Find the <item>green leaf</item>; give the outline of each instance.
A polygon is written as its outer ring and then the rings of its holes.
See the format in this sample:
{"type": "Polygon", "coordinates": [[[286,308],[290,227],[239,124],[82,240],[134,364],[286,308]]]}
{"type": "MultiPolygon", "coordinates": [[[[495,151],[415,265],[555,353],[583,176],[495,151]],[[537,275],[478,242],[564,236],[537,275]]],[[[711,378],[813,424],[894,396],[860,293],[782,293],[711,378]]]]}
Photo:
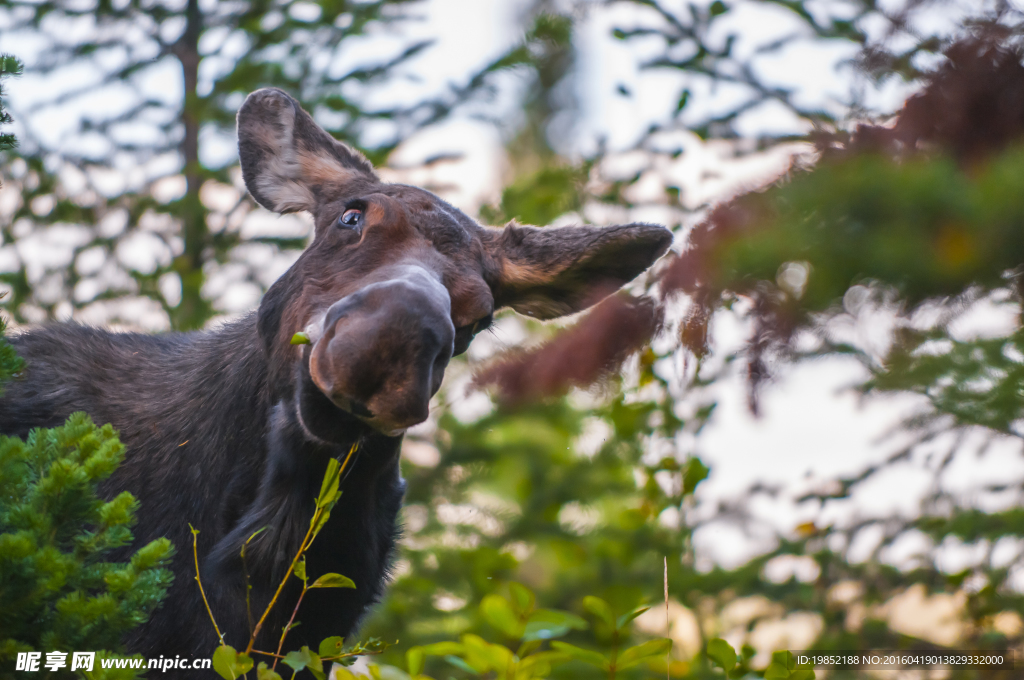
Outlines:
{"type": "Polygon", "coordinates": [[[524,616],[528,615],[534,608],[536,599],[534,593],[527,587],[515,582],[509,584],[511,599],[511,603],[517,614],[524,616]]]}
{"type": "Polygon", "coordinates": [[[424,649],[420,647],[411,647],[406,654],[406,660],[408,673],[413,676],[419,675],[423,669],[425,657],[424,649]]]}
{"type": "Polygon", "coordinates": [[[616,628],[621,630],[626,625],[642,614],[650,609],[650,607],[643,607],[637,609],[630,613],[620,616],[616,621],[616,628]]]}
{"type": "Polygon", "coordinates": [[[340,495],[339,490],[340,463],[337,459],[333,458],[328,461],[327,468],[316,504],[317,509],[324,508],[334,503],[340,495]]]}
{"type": "Polygon", "coordinates": [[[615,629],[615,618],[609,605],[603,600],[594,596],[586,596],[583,600],[583,606],[586,611],[590,613],[611,628],[615,629]]]}
{"type": "Polygon", "coordinates": [[[465,661],[478,670],[490,670],[503,671],[511,666],[514,662],[514,657],[511,651],[504,646],[490,643],[476,635],[468,633],[462,636],[463,654],[465,661]]]}
{"type": "Polygon", "coordinates": [[[672,641],[668,638],[664,639],[651,640],[629,648],[622,652],[619,656],[616,663],[617,669],[625,669],[635,665],[648,658],[667,654],[671,649],[672,645],[672,641]]]}
{"type": "MultiPolygon", "coordinates": [[[[324,526],[329,519],[331,515],[330,511],[326,509],[320,511],[320,516],[315,525],[313,531],[313,536],[317,536],[324,526]]],[[[331,504],[333,507],[333,502],[331,504]]]]}
{"type": "Polygon", "coordinates": [[[306,581],[306,568],[305,559],[303,559],[298,562],[294,565],[293,571],[294,575],[301,580],[306,581]]]}
{"type": "Polygon", "coordinates": [[[678,99],[676,106],[675,113],[678,114],[687,106],[689,98],[691,94],[690,89],[684,89],[681,93],[678,99]]]}
{"type": "Polygon", "coordinates": [[[781,650],[773,653],[771,662],[765,671],[764,677],[768,680],[813,680],[815,676],[812,668],[797,668],[796,660],[793,654],[787,650],[781,650]]]}
{"type": "Polygon", "coordinates": [[[475,668],[459,657],[452,655],[448,655],[444,657],[447,662],[475,676],[478,676],[483,672],[479,669],[475,668]]]}
{"type": "Polygon", "coordinates": [[[311,343],[310,339],[305,332],[296,332],[292,337],[290,341],[290,345],[305,345],[311,343]]]}
{"type": "Polygon", "coordinates": [[[253,660],[246,654],[237,652],[234,648],[228,645],[222,645],[216,649],[213,655],[212,660],[213,669],[220,675],[227,680],[234,680],[248,672],[253,666],[253,660]]]}
{"type": "Polygon", "coordinates": [[[728,8],[722,0],[715,0],[709,8],[709,13],[711,17],[716,17],[728,12],[728,8]]]}
{"type": "Polygon", "coordinates": [[[298,651],[293,651],[288,653],[283,660],[284,663],[293,669],[296,673],[304,669],[308,669],[319,680],[323,680],[324,675],[322,663],[320,657],[315,653],[310,650],[308,646],[304,646],[298,651]]]}
{"type": "MultiPolygon", "coordinates": [[[[346,668],[336,665],[333,671],[332,680],[364,680],[366,676],[361,674],[357,676],[346,668]]],[[[409,675],[397,668],[393,667],[382,667],[388,669],[386,678],[389,680],[409,680],[409,675]]],[[[383,676],[379,671],[384,669],[370,664],[369,669],[374,680],[381,680],[383,676]],[[378,670],[374,674],[374,668],[378,670]]]]}
{"type": "Polygon", "coordinates": [[[334,657],[338,655],[342,652],[344,644],[344,638],[337,636],[333,636],[325,639],[320,643],[318,651],[320,657],[325,658],[334,657]]]}
{"type": "Polygon", "coordinates": [[[608,660],[604,656],[597,652],[585,649],[566,643],[559,641],[555,641],[550,644],[554,650],[561,652],[576,660],[598,667],[604,670],[608,670],[609,666],[608,660]]]}
{"type": "Polygon", "coordinates": [[[322,661],[317,653],[310,650],[308,646],[303,646],[300,651],[307,653],[311,660],[307,668],[317,680],[326,680],[326,675],[323,669],[323,665],[322,661]]]}
{"type": "Polygon", "coordinates": [[[568,612],[544,609],[533,611],[528,620],[521,638],[525,641],[545,640],[563,636],[571,630],[584,630],[588,627],[585,620],[568,612]]]}
{"type": "Polygon", "coordinates": [[[282,661],[287,665],[297,672],[305,669],[309,661],[308,655],[306,655],[298,651],[292,651],[287,654],[282,661]]]}
{"type": "Polygon", "coordinates": [[[548,678],[551,674],[551,666],[553,663],[562,662],[569,659],[564,653],[555,651],[546,651],[530,655],[516,664],[515,671],[515,678],[548,678]]]}
{"type": "Polygon", "coordinates": [[[728,673],[735,667],[737,659],[737,655],[735,651],[728,642],[720,638],[715,638],[708,642],[707,647],[707,655],[711,660],[728,673]]]}
{"type": "Polygon", "coordinates": [[[269,668],[265,662],[260,662],[257,668],[257,680],[282,680],[281,676],[269,668]]]}
{"type": "Polygon", "coordinates": [[[460,643],[448,641],[425,645],[420,648],[425,655],[434,656],[443,656],[455,654],[462,654],[465,646],[460,643]]]}
{"type": "Polygon", "coordinates": [[[686,495],[693,493],[697,485],[707,477],[709,473],[709,468],[698,458],[695,457],[690,459],[683,477],[683,494],[686,495]]]}
{"type": "Polygon", "coordinates": [[[508,600],[498,594],[489,594],[483,598],[480,607],[480,611],[489,624],[509,637],[515,639],[522,638],[524,629],[524,623],[516,613],[508,600]]]}
{"type": "Polygon", "coordinates": [[[309,587],[310,589],[317,588],[349,588],[356,589],[356,584],[352,580],[345,576],[335,573],[327,573],[316,579],[309,587]]]}
{"type": "Polygon", "coordinates": [[[792,653],[787,650],[782,650],[772,653],[772,663],[777,663],[788,671],[793,671],[796,667],[796,660],[792,653]]]}

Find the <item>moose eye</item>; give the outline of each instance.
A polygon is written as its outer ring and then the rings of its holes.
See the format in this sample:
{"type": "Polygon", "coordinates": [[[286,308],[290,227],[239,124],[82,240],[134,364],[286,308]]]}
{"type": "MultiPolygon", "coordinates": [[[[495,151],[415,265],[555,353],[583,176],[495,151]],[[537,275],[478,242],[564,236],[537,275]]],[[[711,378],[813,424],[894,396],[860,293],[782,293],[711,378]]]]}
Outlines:
{"type": "Polygon", "coordinates": [[[473,336],[485,330],[491,326],[493,322],[493,315],[487,315],[474,323],[472,327],[473,336]]]}
{"type": "Polygon", "coordinates": [[[339,226],[350,228],[358,228],[363,216],[363,211],[356,208],[352,208],[345,211],[340,217],[338,221],[339,226]]]}
{"type": "Polygon", "coordinates": [[[453,355],[456,356],[465,352],[475,335],[491,326],[493,319],[492,315],[488,315],[471,324],[456,329],[455,345],[453,355]]]}

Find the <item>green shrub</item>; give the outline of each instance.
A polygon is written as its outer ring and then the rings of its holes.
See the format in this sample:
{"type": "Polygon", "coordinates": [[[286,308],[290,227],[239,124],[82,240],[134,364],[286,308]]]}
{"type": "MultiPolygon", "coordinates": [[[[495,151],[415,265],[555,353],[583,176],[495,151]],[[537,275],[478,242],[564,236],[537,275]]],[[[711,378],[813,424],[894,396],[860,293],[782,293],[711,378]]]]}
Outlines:
{"type": "MultiPolygon", "coordinates": [[[[146,621],[160,604],[173,577],[165,566],[174,549],[166,538],[157,539],[135,552],[127,563],[105,561],[110,551],[130,544],[138,501],[126,491],[106,502],[97,495],[97,485],[112,474],[123,459],[124,448],[110,424],[98,428],[86,414],[75,413],[59,428],[33,430],[26,440],[0,435],[0,677],[10,677],[18,651],[101,651],[98,656],[119,651],[121,636],[146,621]]],[[[20,362],[0,336],[0,377],[19,371],[20,362]]],[[[98,661],[90,678],[132,677],[132,672],[100,670],[98,661]]]]}

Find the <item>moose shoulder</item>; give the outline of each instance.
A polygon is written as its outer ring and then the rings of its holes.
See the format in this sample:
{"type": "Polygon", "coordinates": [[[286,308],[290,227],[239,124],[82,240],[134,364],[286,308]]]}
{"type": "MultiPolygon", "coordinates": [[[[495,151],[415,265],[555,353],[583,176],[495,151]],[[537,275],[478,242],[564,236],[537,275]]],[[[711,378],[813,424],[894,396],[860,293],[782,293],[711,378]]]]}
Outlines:
{"type": "MultiPolygon", "coordinates": [[[[189,522],[199,529],[199,561],[211,608],[229,643],[240,644],[249,637],[239,548],[256,530],[266,527],[246,548],[254,612],[263,610],[305,534],[327,462],[360,443],[340,500],[307,557],[307,574],[337,572],[353,578],[358,588],[325,590],[304,601],[288,644],[315,644],[328,635],[348,636],[385,586],[404,486],[398,467],[404,429],[423,421],[451,357],[465,351],[474,335],[489,325],[494,312],[503,306],[542,319],[582,310],[635,277],[667,250],[671,233],[659,226],[639,224],[609,227],[536,228],[512,224],[502,229],[486,228],[424,189],[381,182],[363,156],[329,136],[287,93],[268,88],[250,94],[238,114],[239,152],[246,186],[258,203],[275,212],[309,211],[315,219],[315,238],[293,266],[269,289],[256,313],[216,331],[154,336],[110,332],[73,325],[55,325],[16,336],[12,341],[27,363],[27,373],[0,398],[0,433],[25,436],[32,427],[59,425],[72,411],[83,411],[120,429],[128,457],[105,491],[130,490],[142,503],[135,535],[139,543],[167,535],[178,548],[173,567],[176,580],[162,608],[128,642],[130,650],[149,656],[207,656],[217,644],[193,577],[189,522]],[[294,347],[289,341],[300,330],[311,343],[294,347]]],[[[290,613],[280,606],[267,622],[257,648],[268,648],[290,613]]],[[[295,593],[284,592],[284,602],[295,602],[295,593]]]]}

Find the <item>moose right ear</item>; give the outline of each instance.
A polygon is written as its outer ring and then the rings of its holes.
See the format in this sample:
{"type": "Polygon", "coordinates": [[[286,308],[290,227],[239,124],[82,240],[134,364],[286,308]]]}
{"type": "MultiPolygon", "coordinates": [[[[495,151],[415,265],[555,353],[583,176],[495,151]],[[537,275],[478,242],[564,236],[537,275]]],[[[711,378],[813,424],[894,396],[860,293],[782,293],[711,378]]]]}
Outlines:
{"type": "Polygon", "coordinates": [[[672,241],[672,233],[663,226],[639,223],[606,227],[574,226],[538,228],[511,223],[502,230],[483,231],[485,245],[497,270],[492,285],[496,307],[508,306],[520,312],[543,320],[578,312],[596,303],[640,274],[666,252],[672,241]]]}
{"type": "Polygon", "coordinates": [[[336,195],[348,184],[361,180],[373,182],[377,181],[372,165],[361,154],[335,139],[318,125],[297,101],[279,89],[265,88],[251,93],[240,108],[237,117],[239,156],[246,187],[260,205],[275,212],[286,213],[314,209],[320,193],[329,191],[336,195]]]}

